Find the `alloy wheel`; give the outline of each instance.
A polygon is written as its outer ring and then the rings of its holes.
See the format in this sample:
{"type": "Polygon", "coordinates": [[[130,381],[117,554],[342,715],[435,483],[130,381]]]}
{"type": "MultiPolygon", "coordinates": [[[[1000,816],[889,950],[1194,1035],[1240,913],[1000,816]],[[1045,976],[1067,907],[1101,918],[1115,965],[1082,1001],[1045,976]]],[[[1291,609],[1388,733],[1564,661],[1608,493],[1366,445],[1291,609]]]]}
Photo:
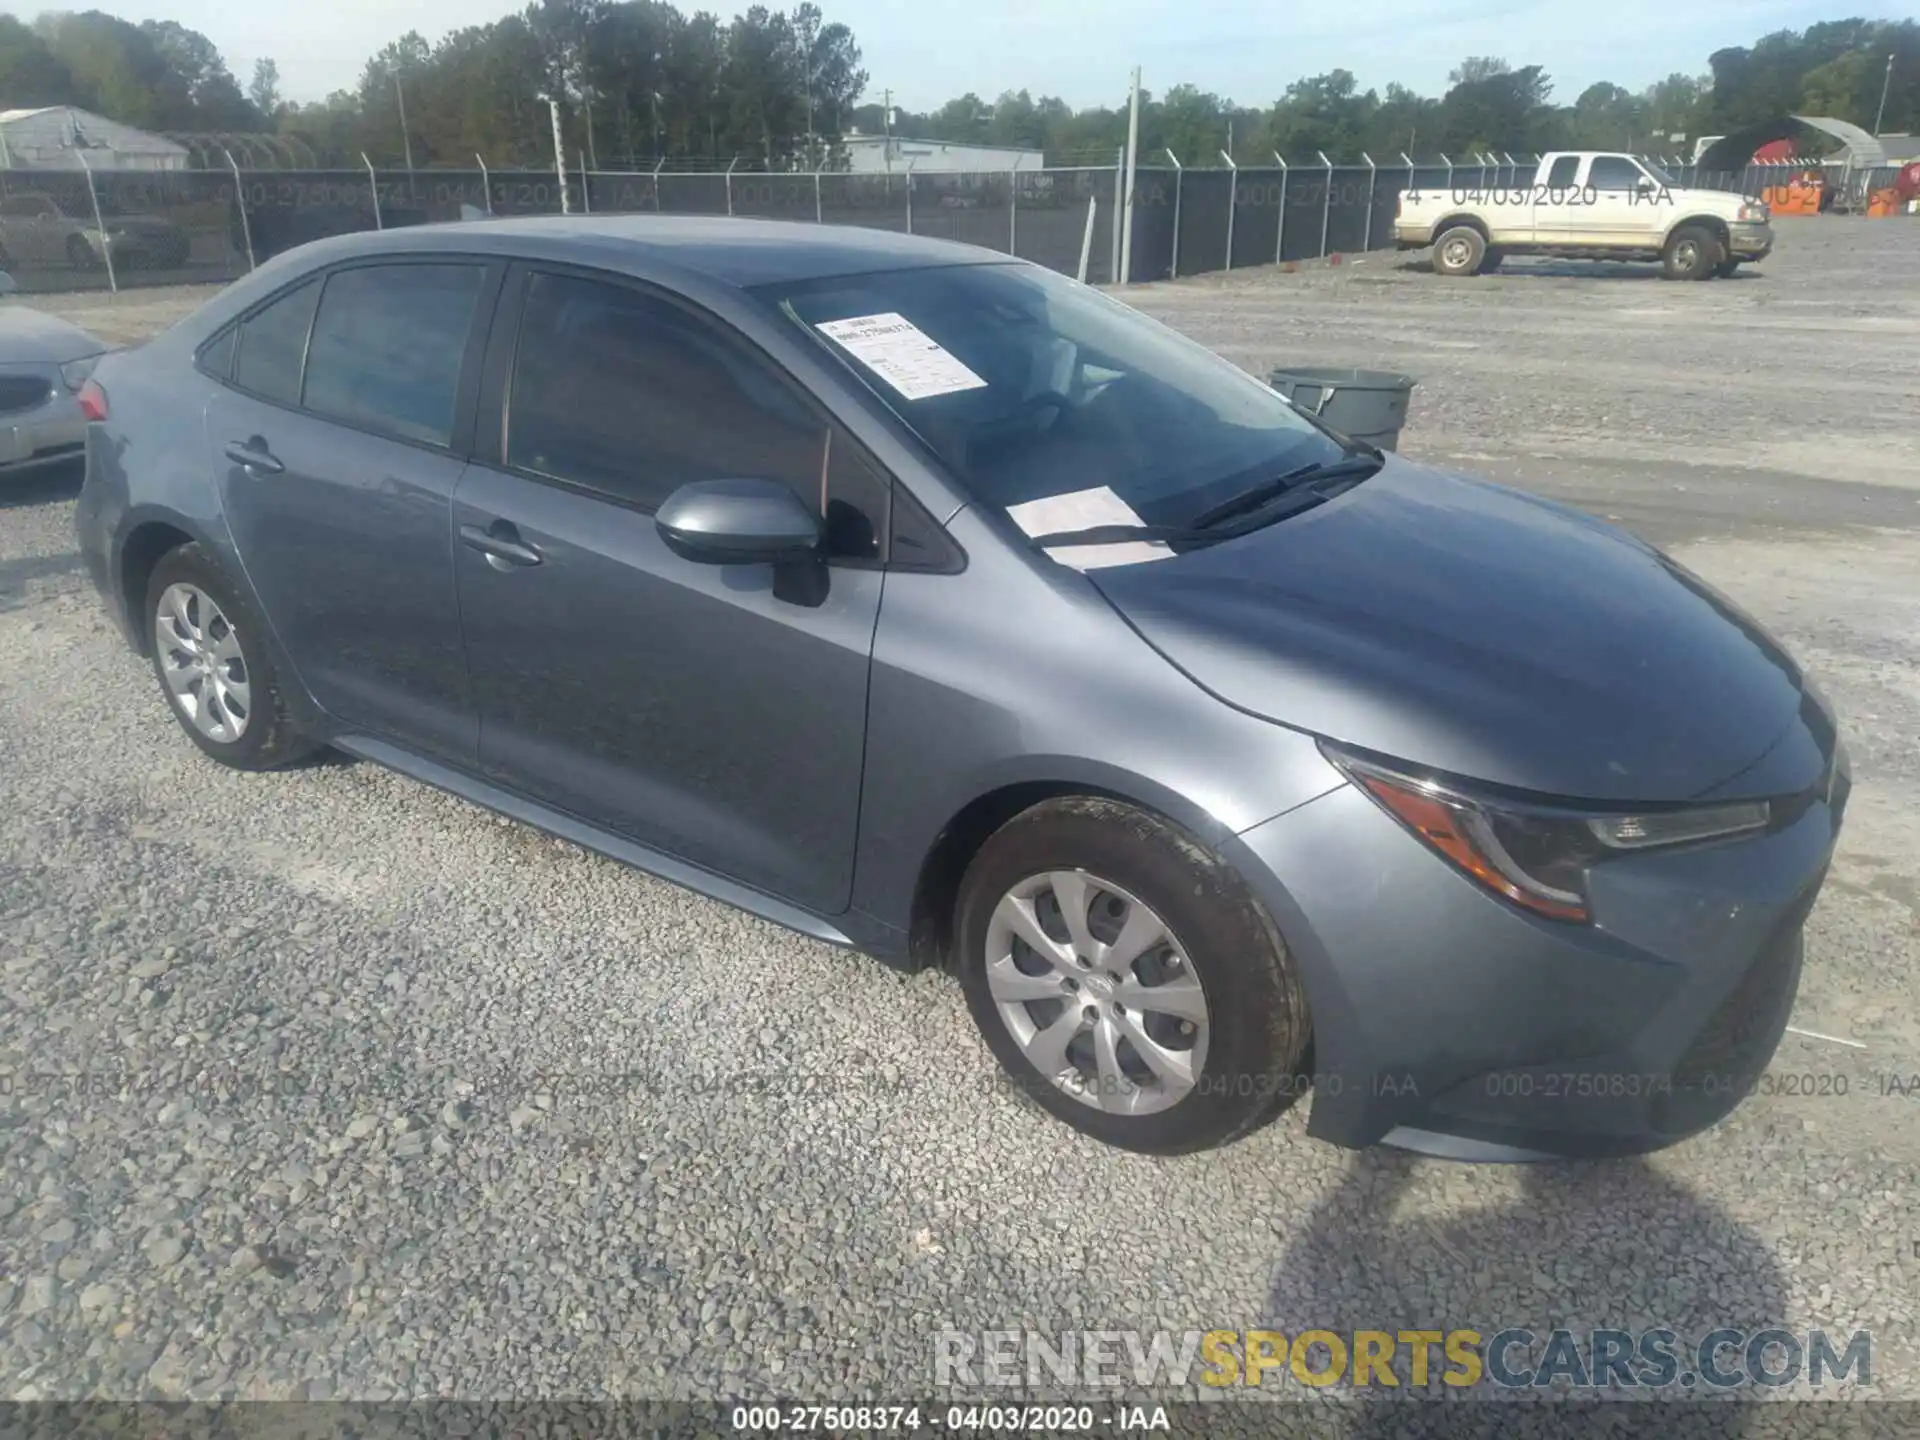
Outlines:
{"type": "Polygon", "coordinates": [[[1081,869],[1038,873],[1017,883],[998,901],[987,926],[986,982],[997,1012],[1023,1054],[1051,1084],[1097,1110],[1141,1116],[1170,1108],[1190,1093],[1204,1068],[1210,1028],[1205,992],[1186,951],[1157,913],[1121,887],[1081,869]]]}
{"type": "Polygon", "coordinates": [[[167,586],[156,608],[154,634],[161,672],[173,702],[194,728],[209,739],[226,745],[238,741],[245,732],[251,713],[251,686],[238,634],[214,600],[197,586],[182,582],[167,586]]]}
{"type": "Polygon", "coordinates": [[[1457,268],[1462,267],[1470,260],[1471,248],[1468,242],[1463,239],[1457,239],[1447,243],[1442,252],[1443,261],[1448,267],[1457,268]]]}

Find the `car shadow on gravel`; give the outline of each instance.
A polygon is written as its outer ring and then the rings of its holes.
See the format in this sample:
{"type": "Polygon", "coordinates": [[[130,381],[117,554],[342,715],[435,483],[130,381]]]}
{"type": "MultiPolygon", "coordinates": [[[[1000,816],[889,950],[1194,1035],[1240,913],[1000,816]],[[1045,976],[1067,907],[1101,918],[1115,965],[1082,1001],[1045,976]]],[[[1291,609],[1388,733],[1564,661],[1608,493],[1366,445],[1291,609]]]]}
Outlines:
{"type": "MultiPolygon", "coordinates": [[[[1424,1214],[1417,1193],[1443,1164],[1386,1149],[1359,1153],[1274,1268],[1266,1320],[1285,1337],[1320,1328],[1349,1337],[1357,1330],[1475,1330],[1483,1347],[1504,1329],[1526,1329],[1535,1340],[1502,1346],[1508,1375],[1536,1372],[1555,1328],[1571,1330],[1582,1361],[1592,1360],[1589,1331],[1674,1331],[1680,1375],[1691,1374],[1688,1345],[1721,1328],[1753,1333],[1781,1327],[1787,1308],[1787,1282],[1766,1244],[1753,1230],[1641,1160],[1515,1166],[1516,1199],[1468,1213],[1424,1214]]],[[[1561,1424],[1606,1390],[1498,1389],[1489,1379],[1457,1391],[1438,1378],[1450,1367],[1436,1348],[1424,1391],[1411,1387],[1404,1344],[1395,1352],[1401,1388],[1349,1391],[1350,1367],[1337,1389],[1323,1392],[1350,1413],[1353,1437],[1402,1436],[1424,1414],[1406,1401],[1558,1399],[1553,1432],[1580,1433],[1561,1424]]],[[[1745,1434],[1749,1405],[1720,1403],[1710,1412],[1715,1435],[1745,1434]]],[[[1720,1400],[1722,1393],[1684,1382],[1657,1392],[1664,1399],[1720,1400]]],[[[1722,1371],[1745,1364],[1737,1350],[1719,1351],[1722,1371]]],[[[1613,1389],[1612,1399],[1651,1398],[1653,1391],[1613,1389]]],[[[1514,1414],[1471,1408],[1489,1421],[1514,1414]]],[[[1320,1351],[1311,1367],[1329,1363],[1320,1351]]],[[[1630,1369],[1646,1373],[1637,1356],[1630,1369]]]]}
{"type": "Polygon", "coordinates": [[[85,471],[84,460],[77,459],[23,474],[15,478],[0,477],[0,510],[32,507],[71,500],[77,497],[83,484],[85,471]]]}

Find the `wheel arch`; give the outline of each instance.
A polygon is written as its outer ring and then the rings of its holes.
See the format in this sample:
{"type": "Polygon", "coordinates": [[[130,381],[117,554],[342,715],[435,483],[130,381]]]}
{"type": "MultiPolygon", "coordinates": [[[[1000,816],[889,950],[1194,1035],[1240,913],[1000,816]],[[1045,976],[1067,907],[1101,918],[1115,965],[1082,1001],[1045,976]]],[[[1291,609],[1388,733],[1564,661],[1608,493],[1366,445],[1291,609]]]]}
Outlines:
{"type": "Polygon", "coordinates": [[[177,516],[158,512],[131,519],[121,541],[115,567],[121,605],[127,621],[124,628],[130,642],[139,654],[150,655],[152,642],[144,601],[153,571],[165,555],[187,544],[206,542],[177,516]]]}
{"type": "Polygon", "coordinates": [[[1731,232],[1727,221],[1717,215],[1709,214],[1692,214],[1677,220],[1667,228],[1663,238],[1663,248],[1681,229],[1692,226],[1704,229],[1711,233],[1724,249],[1731,243],[1731,232]]]}
{"type": "Polygon", "coordinates": [[[1470,212],[1457,212],[1435,223],[1431,232],[1432,239],[1435,244],[1449,229],[1463,227],[1475,230],[1487,244],[1491,245],[1491,233],[1483,218],[1470,212]]]}
{"type": "Polygon", "coordinates": [[[1232,831],[1191,800],[1146,778],[1082,764],[1020,777],[997,777],[950,813],[924,849],[915,876],[909,911],[907,948],[909,964],[915,968],[946,968],[951,958],[955,911],[960,885],[971,862],[989,838],[1015,816],[1047,800],[1076,796],[1109,800],[1135,807],[1185,831],[1218,851],[1232,838],[1232,831]]]}

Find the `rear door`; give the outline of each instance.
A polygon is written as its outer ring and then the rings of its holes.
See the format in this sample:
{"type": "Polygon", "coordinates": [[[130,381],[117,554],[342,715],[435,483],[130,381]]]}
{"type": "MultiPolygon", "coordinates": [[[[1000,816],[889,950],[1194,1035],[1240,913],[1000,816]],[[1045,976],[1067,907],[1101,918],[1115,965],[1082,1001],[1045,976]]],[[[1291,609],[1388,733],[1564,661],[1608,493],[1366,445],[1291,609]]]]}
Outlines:
{"type": "Polygon", "coordinates": [[[890,490],[887,479],[817,405],[730,325],[669,295],[610,275],[532,267],[510,276],[490,355],[475,460],[455,495],[456,563],[467,660],[481,717],[481,767],[502,784],[648,845],[824,914],[844,909],[850,897],[872,641],[880,600],[890,490]],[[721,477],[778,479],[824,513],[831,557],[826,592],[814,605],[776,596],[771,565],[700,565],[672,554],[657,533],[652,512],[681,483],[721,477]]]}
{"type": "Polygon", "coordinates": [[[376,734],[471,765],[477,725],[465,673],[451,561],[451,496],[461,471],[473,400],[465,376],[476,372],[501,267],[449,258],[392,260],[337,269],[284,292],[240,322],[226,382],[205,412],[206,435],[234,544],[293,667],[313,699],[344,729],[376,734]]]}

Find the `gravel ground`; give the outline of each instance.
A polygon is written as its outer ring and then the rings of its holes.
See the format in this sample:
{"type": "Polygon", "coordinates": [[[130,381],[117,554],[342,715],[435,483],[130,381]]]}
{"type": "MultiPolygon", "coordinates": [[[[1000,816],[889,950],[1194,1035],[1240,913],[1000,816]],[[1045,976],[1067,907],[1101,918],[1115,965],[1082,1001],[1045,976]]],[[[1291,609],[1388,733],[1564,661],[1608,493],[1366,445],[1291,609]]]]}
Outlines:
{"type": "MultiPolygon", "coordinates": [[[[1911,224],[1830,219],[1783,225],[1779,256],[1735,281],[1671,286],[1636,268],[1527,265],[1472,282],[1446,281],[1384,255],[1292,275],[1253,272],[1136,290],[1127,297],[1257,372],[1286,361],[1403,368],[1421,381],[1402,449],[1564,497],[1651,535],[1760,615],[1820,674],[1846,721],[1858,778],[1849,831],[1811,928],[1806,982],[1771,1085],[1710,1134],[1642,1162],[1502,1170],[1344,1153],[1306,1140],[1298,1112],[1226,1151],[1166,1162],[1100,1149],[995,1090],[956,986],[816,945],[367,765],[326,760],[273,776],[229,774],[198,757],[86,588],[70,533],[71,479],[14,483],[0,507],[0,1374],[15,1397],[893,1397],[930,1390],[936,1329],[1626,1326],[1871,1329],[1874,1396],[1920,1398],[1914,1337],[1920,1106],[1884,1078],[1920,1075],[1920,670],[1920,285],[1911,224]]],[[[123,341],[149,333],[198,301],[192,291],[35,301],[123,341]]]]}

